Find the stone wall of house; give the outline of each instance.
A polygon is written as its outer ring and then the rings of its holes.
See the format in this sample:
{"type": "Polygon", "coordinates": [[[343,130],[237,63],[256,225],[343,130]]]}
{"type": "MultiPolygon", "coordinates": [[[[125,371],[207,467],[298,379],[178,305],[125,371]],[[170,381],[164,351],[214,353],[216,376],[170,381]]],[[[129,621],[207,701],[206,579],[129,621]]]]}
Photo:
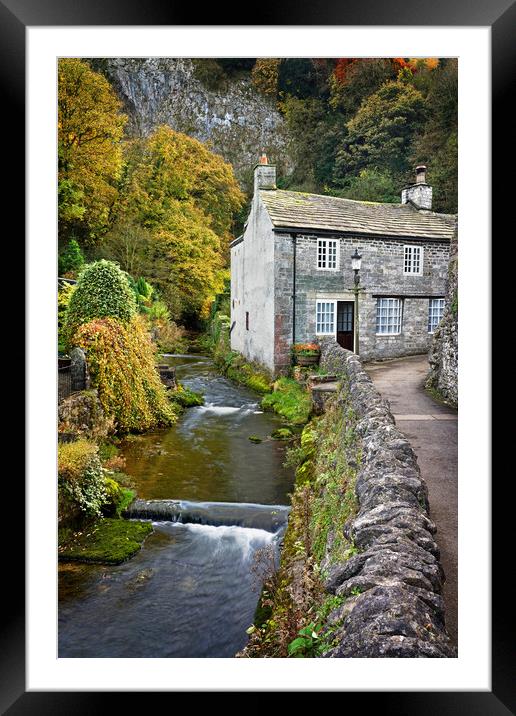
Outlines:
{"type": "Polygon", "coordinates": [[[442,320],[434,333],[429,355],[430,372],[427,381],[428,386],[438,390],[445,400],[456,407],[458,400],[458,247],[457,232],[455,232],[450,249],[449,278],[445,308],[442,320]]]}
{"type": "Polygon", "coordinates": [[[446,631],[443,599],[441,595],[444,576],[435,539],[436,527],[429,517],[427,489],[418,467],[416,455],[407,439],[397,428],[389,408],[363,369],[359,357],[341,348],[331,338],[322,340],[321,367],[345,377],[347,384],[346,409],[350,403],[357,417],[356,431],[361,443],[361,457],[356,484],[359,512],[349,523],[341,527],[359,551],[347,561],[335,564],[330,570],[325,586],[328,592],[347,597],[346,601],[329,615],[327,624],[339,624],[335,636],[337,643],[324,657],[373,657],[443,658],[457,656],[456,651],[446,631]]]}
{"type": "Polygon", "coordinates": [[[249,361],[256,361],[272,371],[274,367],[275,318],[274,313],[274,237],[272,231],[272,223],[257,193],[254,198],[247,224],[242,240],[234,243],[231,249],[231,349],[242,353],[249,361]]]}
{"type": "MultiPolygon", "coordinates": [[[[297,237],[295,302],[296,308],[296,342],[317,341],[316,328],[316,299],[354,301],[351,256],[356,247],[362,256],[361,285],[364,290],[359,297],[360,355],[365,359],[384,359],[427,352],[431,339],[428,329],[429,296],[444,297],[446,290],[449,246],[447,242],[392,239],[341,238],[339,242],[339,262],[337,271],[317,269],[317,237],[301,235],[297,237]],[[376,335],[376,295],[404,296],[402,330],[400,334],[390,336],[376,335]],[[423,246],[423,275],[403,275],[405,245],[423,246]]],[[[294,252],[292,238],[288,235],[276,234],[276,307],[281,320],[281,331],[284,338],[279,346],[280,352],[276,359],[277,365],[283,362],[286,350],[284,340],[292,341],[291,293],[294,252]]]]}

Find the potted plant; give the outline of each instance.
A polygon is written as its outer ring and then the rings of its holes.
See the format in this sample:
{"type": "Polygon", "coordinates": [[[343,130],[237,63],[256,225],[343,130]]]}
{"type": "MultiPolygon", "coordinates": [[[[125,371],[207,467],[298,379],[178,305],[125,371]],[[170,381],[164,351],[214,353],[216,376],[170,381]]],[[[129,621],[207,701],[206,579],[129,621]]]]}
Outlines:
{"type": "Polygon", "coordinates": [[[297,365],[304,366],[309,366],[318,364],[320,356],[320,346],[315,343],[297,343],[292,346],[294,361],[297,365]]]}

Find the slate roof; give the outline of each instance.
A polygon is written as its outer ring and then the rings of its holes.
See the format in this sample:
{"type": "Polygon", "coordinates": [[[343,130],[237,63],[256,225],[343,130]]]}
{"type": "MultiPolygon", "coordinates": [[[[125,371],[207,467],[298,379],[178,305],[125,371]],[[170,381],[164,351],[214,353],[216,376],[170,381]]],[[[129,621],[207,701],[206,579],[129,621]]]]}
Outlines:
{"type": "Polygon", "coordinates": [[[260,190],[260,196],[268,212],[274,227],[278,229],[285,228],[313,231],[331,231],[355,235],[372,235],[394,237],[404,237],[439,240],[451,240],[455,226],[456,215],[440,214],[428,211],[419,211],[410,204],[378,203],[358,201],[328,196],[281,190],[260,190]]]}

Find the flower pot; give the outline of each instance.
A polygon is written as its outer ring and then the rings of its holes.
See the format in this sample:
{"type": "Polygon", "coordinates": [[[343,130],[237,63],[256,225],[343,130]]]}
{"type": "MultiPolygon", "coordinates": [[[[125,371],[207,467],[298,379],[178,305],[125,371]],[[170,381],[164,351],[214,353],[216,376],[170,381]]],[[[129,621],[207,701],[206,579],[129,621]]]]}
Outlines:
{"type": "Polygon", "coordinates": [[[301,366],[308,366],[317,365],[319,362],[320,354],[310,355],[302,355],[298,354],[296,357],[296,363],[301,366]]]}

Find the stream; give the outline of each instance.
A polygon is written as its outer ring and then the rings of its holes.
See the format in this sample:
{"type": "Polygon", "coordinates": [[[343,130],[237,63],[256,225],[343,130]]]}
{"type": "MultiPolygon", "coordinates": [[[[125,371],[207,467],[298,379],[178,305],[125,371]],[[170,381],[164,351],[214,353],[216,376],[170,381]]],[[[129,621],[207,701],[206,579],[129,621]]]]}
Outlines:
{"type": "Polygon", "coordinates": [[[290,491],[293,486],[293,471],[284,467],[285,444],[268,438],[272,431],[283,424],[278,415],[260,410],[260,398],[255,393],[220,376],[209,358],[191,355],[163,357],[163,361],[175,366],[179,382],[204,394],[205,405],[188,409],[172,428],[132,438],[122,443],[120,453],[126,460],[125,472],[133,479],[139,499],[131,506],[130,517],[153,520],[154,530],[134,558],[118,566],[59,563],[59,657],[233,657],[247,643],[246,629],[251,625],[264,576],[277,566],[281,539],[286,526],[290,491]],[[258,445],[249,440],[250,434],[264,439],[258,445]]]}

